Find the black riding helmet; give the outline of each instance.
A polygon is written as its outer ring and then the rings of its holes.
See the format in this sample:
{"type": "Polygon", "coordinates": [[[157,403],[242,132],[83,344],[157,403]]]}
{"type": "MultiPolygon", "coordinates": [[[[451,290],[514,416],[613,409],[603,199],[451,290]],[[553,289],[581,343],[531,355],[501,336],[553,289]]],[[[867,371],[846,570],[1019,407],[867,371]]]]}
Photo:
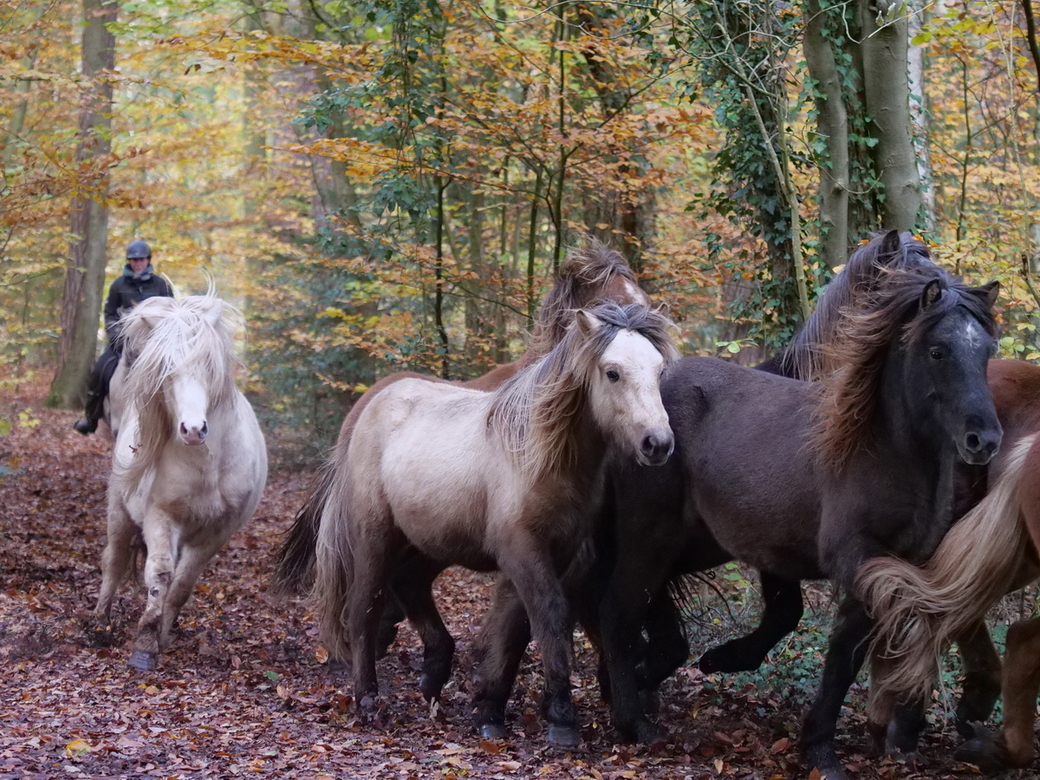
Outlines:
{"type": "Polygon", "coordinates": [[[140,259],[145,258],[150,259],[152,255],[149,245],[144,240],[134,240],[127,246],[126,255],[127,260],[140,259]]]}

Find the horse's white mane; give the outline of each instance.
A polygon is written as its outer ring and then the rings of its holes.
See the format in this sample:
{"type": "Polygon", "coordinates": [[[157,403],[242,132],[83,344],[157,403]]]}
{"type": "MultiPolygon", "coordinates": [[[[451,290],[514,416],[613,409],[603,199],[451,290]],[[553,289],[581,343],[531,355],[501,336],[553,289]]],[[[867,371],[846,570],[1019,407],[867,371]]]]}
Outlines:
{"type": "Polygon", "coordinates": [[[125,391],[127,402],[135,408],[139,421],[138,457],[134,458],[133,470],[144,469],[173,434],[162,388],[174,373],[186,373],[199,380],[207,392],[211,408],[217,409],[235,397],[234,367],[238,360],[233,347],[235,333],[242,316],[239,312],[214,294],[212,286],[207,294],[181,298],[153,297],[140,302],[123,319],[124,360],[128,362],[125,391]]]}

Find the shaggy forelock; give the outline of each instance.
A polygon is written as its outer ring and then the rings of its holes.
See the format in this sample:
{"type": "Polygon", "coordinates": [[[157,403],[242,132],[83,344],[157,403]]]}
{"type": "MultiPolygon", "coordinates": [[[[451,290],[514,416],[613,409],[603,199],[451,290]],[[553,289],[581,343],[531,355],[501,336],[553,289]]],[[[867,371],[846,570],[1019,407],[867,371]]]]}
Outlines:
{"type": "MultiPolygon", "coordinates": [[[[570,252],[559,267],[554,286],[547,295],[539,311],[535,330],[531,338],[531,347],[539,354],[546,354],[561,340],[572,319],[574,310],[588,307],[610,294],[609,287],[618,278],[625,280],[639,290],[638,279],[622,255],[594,238],[585,237],[581,244],[570,252]]],[[[620,304],[634,303],[626,290],[624,299],[615,301],[620,304]]],[[[642,303],[649,302],[644,293],[642,303]]]]}
{"type": "Polygon", "coordinates": [[[831,373],[823,379],[823,390],[817,410],[817,424],[814,437],[817,449],[830,461],[839,466],[861,445],[872,422],[879,390],[878,385],[885,355],[890,345],[898,341],[905,346],[916,343],[956,307],[963,306],[991,337],[996,337],[997,327],[994,317],[983,296],[936,266],[919,266],[910,270],[887,270],[882,273],[879,284],[857,296],[836,324],[834,337],[821,347],[827,365],[832,367],[831,373]],[[919,306],[925,286],[938,280],[942,295],[923,311],[919,306]]]}
{"type": "Polygon", "coordinates": [[[172,434],[164,391],[165,384],[175,373],[186,374],[198,380],[206,390],[211,408],[216,408],[230,401],[235,394],[234,367],[238,360],[233,349],[234,332],[240,316],[234,308],[225,304],[215,326],[207,316],[221,300],[210,294],[176,299],[155,297],[141,302],[123,318],[124,353],[128,365],[125,390],[129,402],[136,408],[139,418],[139,456],[134,459],[132,469],[144,470],[172,434]]]}
{"type": "Polygon", "coordinates": [[[599,359],[621,330],[629,330],[644,336],[659,351],[667,366],[679,357],[671,336],[674,326],[666,316],[641,304],[620,305],[608,301],[585,311],[599,321],[601,326],[589,333],[580,327],[575,315],[564,336],[550,352],[533,365],[517,374],[495,392],[488,414],[488,427],[496,432],[527,473],[536,474],[556,469],[571,461],[574,455],[571,427],[579,422],[592,376],[599,359]]]}

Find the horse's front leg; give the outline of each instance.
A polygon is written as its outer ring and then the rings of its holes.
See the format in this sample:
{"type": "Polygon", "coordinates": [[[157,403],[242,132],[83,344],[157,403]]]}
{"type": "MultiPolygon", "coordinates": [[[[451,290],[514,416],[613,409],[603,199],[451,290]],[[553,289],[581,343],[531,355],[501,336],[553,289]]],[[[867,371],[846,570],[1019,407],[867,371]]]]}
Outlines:
{"type": "Polygon", "coordinates": [[[958,759],[979,765],[985,772],[999,772],[1011,767],[1027,767],[1032,763],[1034,752],[1034,730],[1037,694],[1040,689],[1040,618],[1014,623],[1008,630],[1003,676],[1004,722],[1000,735],[996,737],[982,728],[974,728],[972,737],[954,753],[958,759]]]}
{"type": "Polygon", "coordinates": [[[763,571],[760,575],[764,606],[761,622],[750,634],[726,642],[705,652],[699,662],[699,668],[705,673],[720,672],[733,673],[743,671],[753,671],[760,666],[769,652],[785,636],[796,629],[803,613],[802,595],[800,582],[763,571]]]}
{"type": "Polygon", "coordinates": [[[174,555],[171,545],[172,516],[155,506],[149,508],[142,525],[143,535],[147,550],[147,556],[144,573],[144,582],[146,590],[146,605],[138,626],[138,630],[129,663],[133,667],[143,671],[155,669],[161,645],[160,638],[166,606],[175,566],[174,555]]]}
{"type": "Polygon", "coordinates": [[[160,637],[160,646],[166,648],[170,633],[182,609],[189,598],[198,579],[207,564],[227,540],[221,535],[220,537],[208,540],[205,544],[185,545],[178,556],[164,611],[160,637]]]}
{"type": "MultiPolygon", "coordinates": [[[[673,568],[673,561],[664,557],[637,554],[633,552],[619,557],[609,585],[600,606],[600,622],[602,634],[603,651],[606,657],[611,691],[610,701],[615,725],[624,738],[646,744],[654,744],[663,740],[665,733],[646,716],[641,695],[637,666],[643,643],[641,633],[649,604],[665,596],[663,588],[667,575],[673,568]]],[[[652,546],[648,548],[663,554],[666,548],[652,546]]]]}
{"type": "Polygon", "coordinates": [[[130,571],[133,558],[133,543],[139,531],[120,501],[112,496],[109,502],[107,529],[108,538],[102,557],[102,583],[100,588],[98,601],[88,628],[88,639],[94,644],[101,646],[109,646],[112,642],[111,609],[116,592],[130,571]]]}
{"type": "Polygon", "coordinates": [[[845,780],[847,776],[837,756],[834,745],[837,720],[846,695],[862,665],[868,648],[868,641],[873,625],[861,602],[852,597],[845,597],[839,608],[836,623],[831,635],[820,686],[803,724],[802,749],[807,766],[818,770],[826,780],[845,780]]]}
{"type": "Polygon", "coordinates": [[[501,575],[495,585],[492,603],[484,617],[479,643],[481,658],[473,699],[475,724],[482,738],[501,739],[506,737],[505,720],[506,705],[514,685],[521,660],[531,639],[531,630],[527,612],[511,580],[501,575]]]}
{"type": "Polygon", "coordinates": [[[570,655],[573,632],[573,622],[564,589],[554,570],[550,556],[543,552],[528,549],[518,554],[509,556],[509,564],[502,560],[502,570],[512,581],[526,609],[531,625],[533,635],[541,653],[545,688],[542,706],[549,724],[548,741],[564,747],[576,747],[581,741],[570,686],[570,655]]]}
{"type": "Polygon", "coordinates": [[[1000,695],[1002,663],[984,620],[978,620],[963,632],[951,637],[957,646],[964,671],[961,696],[956,711],[955,722],[958,732],[964,737],[969,737],[973,732],[972,723],[984,722],[989,718],[1000,695]]]}

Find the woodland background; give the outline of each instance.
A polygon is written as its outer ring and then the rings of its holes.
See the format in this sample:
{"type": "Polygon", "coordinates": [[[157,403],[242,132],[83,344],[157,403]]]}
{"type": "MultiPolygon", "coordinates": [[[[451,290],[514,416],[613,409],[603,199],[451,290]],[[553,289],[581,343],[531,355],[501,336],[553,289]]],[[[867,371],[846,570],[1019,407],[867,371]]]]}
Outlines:
{"type": "MultiPolygon", "coordinates": [[[[15,776],[224,776],[239,772],[358,771],[391,777],[464,774],[605,777],[781,777],[796,771],[797,718],[813,690],[831,607],[827,588],[808,588],[809,615],[760,672],[708,680],[689,667],[666,686],[663,711],[678,730],[674,746],[659,753],[616,747],[591,679],[590,649],[579,644],[580,701],[590,751],[580,762],[544,756],[533,695],[520,705],[514,745],[469,744],[464,674],[450,687],[445,713],[429,717],[411,683],[418,647],[404,643],[389,663],[399,720],[369,734],[350,719],[348,703],[314,660],[314,624],[299,605],[272,605],[263,595],[271,554],[351,402],[379,376],[403,368],[465,378],[516,356],[556,265],[581,233],[596,234],[624,253],[649,292],[679,322],[684,352],[719,354],[750,364],[788,339],[848,252],[877,228],[911,229],[930,243],[937,259],[972,282],[1002,281],[1003,355],[1038,359],[1034,282],[1040,245],[1040,56],[1031,1],[902,3],[748,0],[523,3],[416,0],[0,0],[0,539],[0,656],[8,666],[0,770],[15,776]],[[143,681],[126,674],[120,652],[85,648],[77,622],[96,593],[108,442],[71,432],[86,374],[99,348],[100,305],[134,237],[152,244],[155,264],[185,294],[215,288],[244,312],[244,379],[277,466],[259,515],[207,572],[164,670],[143,681]]],[[[753,622],[760,598],[736,564],[716,572],[699,592],[693,653],[753,622]]],[[[934,734],[921,771],[866,759],[861,710],[842,725],[854,773],[861,777],[972,776],[949,758],[952,734],[934,734]]],[[[453,572],[439,598],[465,653],[482,607],[480,586],[453,572]]],[[[932,720],[946,724],[957,668],[948,666],[932,720]]],[[[1033,591],[1002,605],[1003,617],[1034,610],[1033,591]]],[[[536,686],[536,667],[525,665],[523,691],[536,686]]],[[[124,619],[131,626],[141,605],[129,598],[124,619]]]]}
{"type": "Polygon", "coordinates": [[[672,2],[520,4],[422,0],[125,0],[0,0],[0,375],[5,386],[45,378],[51,405],[75,408],[98,341],[99,307],[133,237],[151,242],[157,268],[186,293],[203,291],[210,280],[245,312],[247,383],[272,444],[286,459],[312,463],[334,436],[345,409],[377,376],[405,367],[462,378],[515,356],[557,262],[581,232],[603,237],[625,254],[653,295],[681,324],[686,352],[721,352],[748,363],[788,338],[846,253],[878,227],[914,230],[934,245],[938,260],[975,282],[997,277],[1003,283],[1004,353],[1034,357],[1036,299],[1027,282],[1040,244],[1037,46],[1030,0],[1019,2],[672,2]]]}

